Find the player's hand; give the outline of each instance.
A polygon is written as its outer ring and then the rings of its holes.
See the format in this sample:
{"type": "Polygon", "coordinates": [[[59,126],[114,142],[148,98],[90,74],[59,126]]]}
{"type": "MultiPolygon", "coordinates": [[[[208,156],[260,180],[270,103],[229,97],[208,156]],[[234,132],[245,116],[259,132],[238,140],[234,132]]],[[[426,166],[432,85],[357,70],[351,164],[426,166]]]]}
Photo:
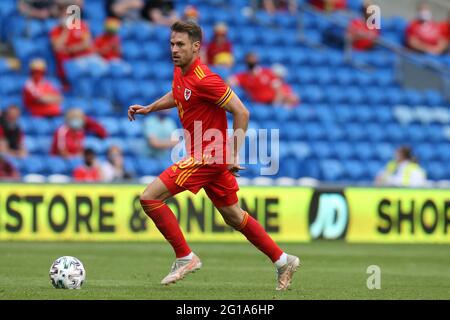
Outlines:
{"type": "Polygon", "coordinates": [[[135,114],[146,114],[150,112],[150,110],[144,106],[140,105],[133,105],[128,108],[128,117],[130,121],[136,120],[135,119],[135,114]]]}
{"type": "Polygon", "coordinates": [[[237,164],[230,164],[228,165],[228,169],[235,177],[239,177],[240,176],[239,173],[240,170],[245,170],[246,168],[236,163],[237,164]]]}

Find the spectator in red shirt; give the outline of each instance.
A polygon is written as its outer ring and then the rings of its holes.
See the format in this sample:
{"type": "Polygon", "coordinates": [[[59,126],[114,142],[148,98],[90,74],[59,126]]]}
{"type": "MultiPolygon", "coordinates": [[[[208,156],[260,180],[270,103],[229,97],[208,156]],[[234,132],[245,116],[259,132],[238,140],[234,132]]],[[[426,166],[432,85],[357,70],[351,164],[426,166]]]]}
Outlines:
{"type": "Polygon", "coordinates": [[[217,23],[214,28],[214,34],[212,40],[209,44],[207,48],[207,62],[209,65],[229,67],[232,67],[234,60],[232,52],[232,45],[227,36],[228,29],[226,24],[222,23],[217,23]]]}
{"type": "Polygon", "coordinates": [[[326,11],[342,10],[347,8],[347,0],[310,0],[309,3],[318,9],[326,11]]]}
{"type": "Polygon", "coordinates": [[[25,84],[23,90],[23,100],[24,104],[32,116],[43,117],[53,117],[61,115],[61,109],[60,104],[62,100],[61,94],[58,88],[54,86],[51,82],[45,79],[46,69],[46,64],[44,59],[33,59],[30,65],[31,76],[30,77],[25,84]]]}
{"type": "Polygon", "coordinates": [[[353,49],[358,50],[368,50],[374,47],[376,40],[379,36],[380,33],[378,29],[375,28],[371,29],[367,26],[367,22],[370,17],[370,13],[366,9],[372,4],[366,1],[362,8],[363,14],[363,18],[356,18],[351,21],[347,29],[347,37],[349,41],[351,41],[353,49]]]}
{"type": "Polygon", "coordinates": [[[121,59],[122,55],[120,38],[117,34],[117,32],[120,27],[120,20],[115,18],[108,18],[105,22],[105,31],[102,35],[98,36],[95,40],[95,46],[98,54],[104,58],[102,59],[108,60],[121,59]]]}
{"type": "Polygon", "coordinates": [[[21,113],[20,108],[14,105],[10,105],[6,110],[0,117],[0,153],[10,156],[24,158],[27,154],[27,152],[24,141],[24,134],[22,130],[19,125],[18,121],[21,113]]]}
{"type": "Polygon", "coordinates": [[[255,102],[259,103],[270,104],[278,103],[285,100],[284,94],[282,88],[283,83],[275,73],[270,68],[266,68],[258,65],[258,57],[253,53],[248,53],[245,58],[248,70],[231,77],[230,82],[231,85],[238,85],[242,87],[250,98],[255,102]]]}
{"type": "Polygon", "coordinates": [[[84,159],[84,164],[76,168],[73,173],[73,177],[75,181],[80,182],[98,182],[102,180],[101,169],[96,159],[95,153],[92,149],[88,148],[83,151],[84,159]]]}
{"type": "Polygon", "coordinates": [[[67,112],[64,124],[55,131],[52,144],[51,154],[62,156],[66,158],[81,156],[84,146],[84,141],[86,133],[92,133],[103,139],[107,136],[107,133],[103,126],[90,117],[86,116],[82,110],[78,109],[72,109],[67,112]]]}
{"type": "Polygon", "coordinates": [[[274,102],[275,105],[280,105],[284,107],[290,108],[296,106],[301,102],[299,98],[290,85],[285,82],[285,78],[288,72],[286,68],[282,65],[277,63],[272,66],[272,70],[281,82],[280,88],[274,102]]]}
{"type": "Polygon", "coordinates": [[[438,22],[434,21],[431,9],[427,3],[424,2],[419,4],[418,9],[418,14],[417,19],[411,21],[406,30],[406,43],[408,47],[419,52],[437,55],[442,54],[447,48],[448,44],[448,40],[443,32],[442,27],[438,22]]]}
{"type": "Polygon", "coordinates": [[[107,71],[107,66],[103,59],[96,54],[93,43],[91,34],[88,25],[85,21],[80,21],[79,27],[70,25],[66,12],[67,8],[67,5],[59,5],[60,15],[60,24],[54,27],[50,33],[50,38],[57,62],[57,71],[62,80],[66,82],[66,77],[64,69],[65,62],[72,60],[76,61],[77,65],[83,72],[89,73],[94,77],[107,71]]]}
{"type": "Polygon", "coordinates": [[[18,172],[12,164],[6,159],[4,154],[0,153],[0,180],[19,180],[20,176],[19,172],[18,172]]]}

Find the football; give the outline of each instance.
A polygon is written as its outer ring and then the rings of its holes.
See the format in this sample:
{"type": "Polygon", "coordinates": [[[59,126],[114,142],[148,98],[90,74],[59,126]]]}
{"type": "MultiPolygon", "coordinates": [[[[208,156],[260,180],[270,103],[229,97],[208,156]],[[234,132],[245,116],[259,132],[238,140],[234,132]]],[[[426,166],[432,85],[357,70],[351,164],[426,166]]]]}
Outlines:
{"type": "Polygon", "coordinates": [[[64,256],[55,260],[51,266],[49,271],[50,281],[53,287],[61,289],[80,289],[85,280],[86,272],[84,267],[81,261],[74,257],[70,256],[64,256]]]}

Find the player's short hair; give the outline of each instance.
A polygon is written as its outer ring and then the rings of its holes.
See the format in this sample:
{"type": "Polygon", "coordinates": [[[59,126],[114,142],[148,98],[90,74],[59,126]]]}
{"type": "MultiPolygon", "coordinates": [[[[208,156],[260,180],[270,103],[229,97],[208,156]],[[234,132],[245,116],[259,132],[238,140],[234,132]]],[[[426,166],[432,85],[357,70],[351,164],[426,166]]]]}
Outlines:
{"type": "Polygon", "coordinates": [[[189,20],[190,21],[178,21],[172,24],[171,29],[172,32],[187,33],[189,37],[192,42],[196,42],[197,41],[202,42],[202,32],[201,28],[198,24],[193,21],[189,20]]]}

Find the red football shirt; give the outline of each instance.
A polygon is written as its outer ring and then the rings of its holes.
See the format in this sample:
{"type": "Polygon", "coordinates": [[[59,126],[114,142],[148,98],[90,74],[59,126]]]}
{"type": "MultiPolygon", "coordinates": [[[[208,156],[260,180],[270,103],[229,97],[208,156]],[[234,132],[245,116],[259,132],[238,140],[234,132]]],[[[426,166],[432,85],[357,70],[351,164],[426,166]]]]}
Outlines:
{"type": "Polygon", "coordinates": [[[349,25],[347,32],[351,34],[356,34],[354,35],[361,34],[368,37],[366,38],[360,38],[352,42],[352,46],[354,49],[363,50],[369,49],[373,47],[375,40],[379,35],[379,30],[375,29],[369,29],[365,21],[357,18],[358,19],[353,19],[349,25]]]}
{"type": "Polygon", "coordinates": [[[441,25],[435,21],[421,22],[417,20],[413,20],[409,25],[406,31],[406,35],[407,39],[413,36],[417,37],[421,41],[429,45],[436,45],[443,36],[442,29],[441,25]]]}
{"type": "MultiPolygon", "coordinates": [[[[70,48],[71,46],[78,45],[83,42],[85,38],[90,36],[90,31],[88,25],[82,21],[79,29],[73,28],[75,29],[66,29],[66,26],[59,25],[55,27],[55,28],[51,30],[50,35],[51,39],[59,38],[65,29],[67,30],[68,34],[67,38],[64,44],[66,48],[70,48]]],[[[89,47],[84,50],[69,54],[62,52],[56,52],[57,58],[63,60],[71,58],[75,58],[91,54],[94,52],[93,47],[89,47]]]]}
{"type": "Polygon", "coordinates": [[[256,67],[253,72],[245,72],[237,74],[236,77],[239,85],[243,88],[253,101],[260,103],[272,103],[276,97],[276,87],[280,85],[280,80],[271,69],[259,67],[256,67]]]}
{"type": "Polygon", "coordinates": [[[83,165],[76,168],[73,173],[73,177],[75,181],[82,182],[97,182],[101,181],[101,172],[100,168],[96,166],[92,167],[88,167],[84,165],[83,165]]]}
{"type": "Polygon", "coordinates": [[[121,58],[121,52],[120,50],[121,44],[119,36],[115,35],[112,36],[107,34],[103,34],[95,39],[95,46],[99,54],[106,60],[119,59],[121,58]]]}
{"type": "MultiPolygon", "coordinates": [[[[230,87],[216,74],[211,71],[206,65],[202,64],[199,57],[184,75],[179,67],[174,68],[172,91],[183,128],[189,133],[190,137],[185,136],[187,152],[196,159],[201,160],[203,155],[209,155],[220,158],[220,152],[226,157],[227,123],[226,112],[224,108],[234,94],[230,87]]],[[[226,160],[223,157],[221,161],[226,160]]]]}
{"type": "Polygon", "coordinates": [[[48,116],[57,116],[61,114],[61,109],[59,103],[42,103],[37,99],[41,96],[48,94],[59,95],[60,93],[56,87],[54,87],[52,83],[44,79],[37,83],[30,79],[26,83],[23,90],[23,98],[24,104],[32,115],[33,116],[47,117],[48,116]]]}

